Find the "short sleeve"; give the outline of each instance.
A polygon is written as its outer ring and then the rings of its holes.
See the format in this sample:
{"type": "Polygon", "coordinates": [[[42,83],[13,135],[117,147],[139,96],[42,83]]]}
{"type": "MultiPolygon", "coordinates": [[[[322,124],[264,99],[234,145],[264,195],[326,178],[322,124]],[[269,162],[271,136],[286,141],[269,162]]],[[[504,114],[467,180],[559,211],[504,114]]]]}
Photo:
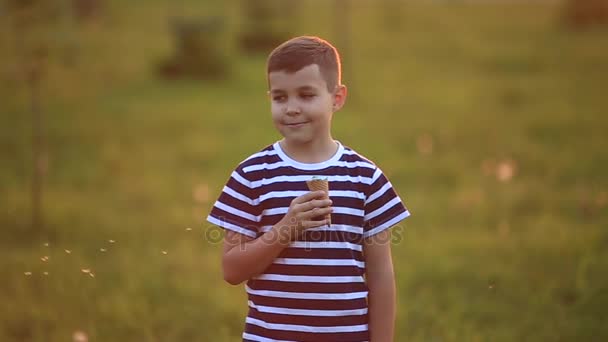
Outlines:
{"type": "Polygon", "coordinates": [[[410,213],[407,209],[387,178],[379,168],[375,168],[371,183],[367,189],[366,194],[366,198],[364,208],[364,237],[369,237],[378,233],[395,225],[410,215],[410,213]]]}
{"type": "Polygon", "coordinates": [[[222,228],[255,238],[257,237],[260,218],[259,208],[257,204],[257,197],[253,188],[251,181],[247,179],[246,175],[241,168],[237,168],[231,175],[218,199],[215,203],[208,216],[207,221],[222,228]]]}

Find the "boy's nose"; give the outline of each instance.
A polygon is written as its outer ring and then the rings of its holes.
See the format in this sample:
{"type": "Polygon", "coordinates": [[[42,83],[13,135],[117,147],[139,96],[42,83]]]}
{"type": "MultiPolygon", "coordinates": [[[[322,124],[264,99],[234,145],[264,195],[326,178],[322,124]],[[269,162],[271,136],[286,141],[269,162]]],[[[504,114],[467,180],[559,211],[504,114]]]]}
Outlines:
{"type": "Polygon", "coordinates": [[[293,105],[289,105],[289,103],[286,107],[286,112],[284,112],[288,115],[292,115],[290,116],[296,115],[300,113],[300,110],[297,106],[293,105]]]}

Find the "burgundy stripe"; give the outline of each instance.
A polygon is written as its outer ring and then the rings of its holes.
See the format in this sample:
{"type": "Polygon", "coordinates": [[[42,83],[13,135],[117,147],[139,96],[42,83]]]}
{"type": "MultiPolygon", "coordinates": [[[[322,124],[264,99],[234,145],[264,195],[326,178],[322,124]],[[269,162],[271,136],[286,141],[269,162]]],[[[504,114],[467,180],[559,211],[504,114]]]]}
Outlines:
{"type": "Polygon", "coordinates": [[[299,299],[282,298],[257,295],[253,295],[249,294],[249,299],[257,305],[277,307],[298,309],[319,310],[350,310],[367,308],[367,302],[365,298],[342,300],[321,300],[299,299]]]}
{"type": "Polygon", "coordinates": [[[370,220],[365,223],[365,230],[368,231],[387,222],[402,213],[406,211],[406,210],[402,203],[397,203],[381,215],[374,218],[370,220]]]}
{"type": "Polygon", "coordinates": [[[357,176],[372,177],[375,170],[370,168],[360,167],[351,167],[353,168],[335,166],[320,170],[310,170],[312,171],[294,169],[290,166],[284,166],[272,169],[262,169],[248,172],[246,179],[253,181],[257,181],[266,178],[273,178],[279,176],[312,175],[331,176],[357,176]]]}
{"type": "MultiPolygon", "coordinates": [[[[241,170],[245,168],[250,166],[255,165],[266,163],[270,164],[274,163],[279,162],[281,161],[280,157],[276,154],[272,155],[265,155],[252,158],[243,162],[239,167],[241,170]]],[[[264,150],[260,152],[267,151],[265,150],[264,150]]]]}
{"type": "Polygon", "coordinates": [[[313,276],[363,276],[365,269],[357,266],[336,266],[332,265],[324,266],[300,265],[281,264],[271,264],[263,273],[275,274],[290,275],[313,276]]]}
{"type": "Polygon", "coordinates": [[[381,207],[393,199],[394,198],[398,196],[396,194],[392,188],[386,191],[383,195],[369,203],[365,206],[365,213],[367,214],[372,212],[381,207]]]}
{"type": "Polygon", "coordinates": [[[369,340],[369,332],[367,331],[344,333],[311,333],[292,331],[273,330],[267,329],[251,324],[246,324],[245,332],[272,339],[293,340],[304,342],[360,342],[369,340]]]}
{"type": "Polygon", "coordinates": [[[228,187],[236,192],[253,200],[257,197],[254,191],[248,187],[237,181],[233,178],[231,176],[226,185],[228,187]]]}
{"type": "MultiPolygon", "coordinates": [[[[357,154],[343,154],[341,158],[340,159],[341,161],[354,162],[361,162],[366,163],[370,165],[375,165],[370,161],[357,154]]],[[[351,148],[350,150],[345,148],[345,150],[350,151],[352,152],[351,148]]]]}
{"type": "MultiPolygon", "coordinates": [[[[346,207],[363,210],[364,202],[362,199],[349,197],[335,196],[331,196],[332,206],[337,207],[346,207]]],[[[260,202],[260,206],[267,208],[288,207],[292,200],[296,197],[272,197],[264,200],[260,202]]]]}
{"type": "MultiPolygon", "coordinates": [[[[361,233],[357,233],[353,232],[338,230],[306,230],[298,237],[297,241],[320,242],[348,242],[353,244],[357,244],[361,243],[363,230],[361,229],[361,233]]],[[[273,233],[268,232],[268,238],[271,238],[273,233]]]]}
{"type": "Polygon", "coordinates": [[[280,253],[279,257],[284,258],[303,258],[326,259],[345,259],[352,258],[359,261],[364,261],[364,257],[362,252],[346,248],[312,248],[308,249],[304,248],[298,248],[288,247],[280,253]]]}
{"type": "Polygon", "coordinates": [[[343,326],[367,324],[368,322],[368,318],[366,314],[360,315],[332,316],[313,316],[297,315],[281,314],[261,312],[254,308],[249,309],[248,317],[258,319],[269,323],[301,325],[325,327],[330,326],[343,326]]]}
{"type": "MultiPolygon", "coordinates": [[[[262,195],[274,191],[282,191],[288,189],[294,191],[307,191],[308,187],[305,181],[297,182],[289,182],[286,181],[282,182],[276,182],[258,187],[258,193],[262,195]]],[[[363,192],[367,185],[363,183],[358,183],[347,181],[330,181],[330,190],[336,190],[349,191],[347,190],[363,192]]]]}
{"type": "Polygon", "coordinates": [[[214,207],[210,213],[210,217],[211,216],[223,222],[227,222],[242,228],[246,229],[255,233],[259,232],[258,231],[257,225],[252,221],[243,218],[224,211],[216,207],[214,207]]]}

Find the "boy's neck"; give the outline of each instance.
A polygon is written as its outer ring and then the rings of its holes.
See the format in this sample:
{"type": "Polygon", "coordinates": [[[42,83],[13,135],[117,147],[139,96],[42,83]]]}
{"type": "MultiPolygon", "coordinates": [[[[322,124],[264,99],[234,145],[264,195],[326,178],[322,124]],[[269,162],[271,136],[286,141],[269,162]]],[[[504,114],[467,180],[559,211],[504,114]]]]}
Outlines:
{"type": "Polygon", "coordinates": [[[334,156],[338,149],[338,143],[330,137],[321,141],[314,141],[304,144],[298,144],[290,143],[285,139],[280,140],[279,143],[283,152],[287,154],[291,158],[302,163],[319,163],[328,160],[333,156],[334,156]]]}

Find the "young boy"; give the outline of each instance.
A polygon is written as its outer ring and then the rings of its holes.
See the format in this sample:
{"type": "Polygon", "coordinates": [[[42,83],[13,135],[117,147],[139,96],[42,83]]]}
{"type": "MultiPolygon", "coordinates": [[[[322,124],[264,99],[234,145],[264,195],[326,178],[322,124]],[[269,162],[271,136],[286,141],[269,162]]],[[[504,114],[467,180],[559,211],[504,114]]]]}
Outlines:
{"type": "Polygon", "coordinates": [[[340,55],[331,44],[317,37],[304,36],[294,38],[278,46],[268,57],[267,73],[273,123],[284,139],[270,145],[241,162],[232,174],[207,219],[226,230],[223,252],[223,270],[225,280],[234,285],[247,281],[248,308],[243,341],[393,341],[395,313],[395,283],[391,255],[389,229],[410,214],[383,173],[375,164],[331,137],[331,118],[345,103],[347,89],[341,82],[340,55]],[[313,177],[323,177],[329,180],[329,199],[324,191],[308,191],[307,182],[313,177]],[[331,213],[331,221],[326,215],[331,213]]]}

